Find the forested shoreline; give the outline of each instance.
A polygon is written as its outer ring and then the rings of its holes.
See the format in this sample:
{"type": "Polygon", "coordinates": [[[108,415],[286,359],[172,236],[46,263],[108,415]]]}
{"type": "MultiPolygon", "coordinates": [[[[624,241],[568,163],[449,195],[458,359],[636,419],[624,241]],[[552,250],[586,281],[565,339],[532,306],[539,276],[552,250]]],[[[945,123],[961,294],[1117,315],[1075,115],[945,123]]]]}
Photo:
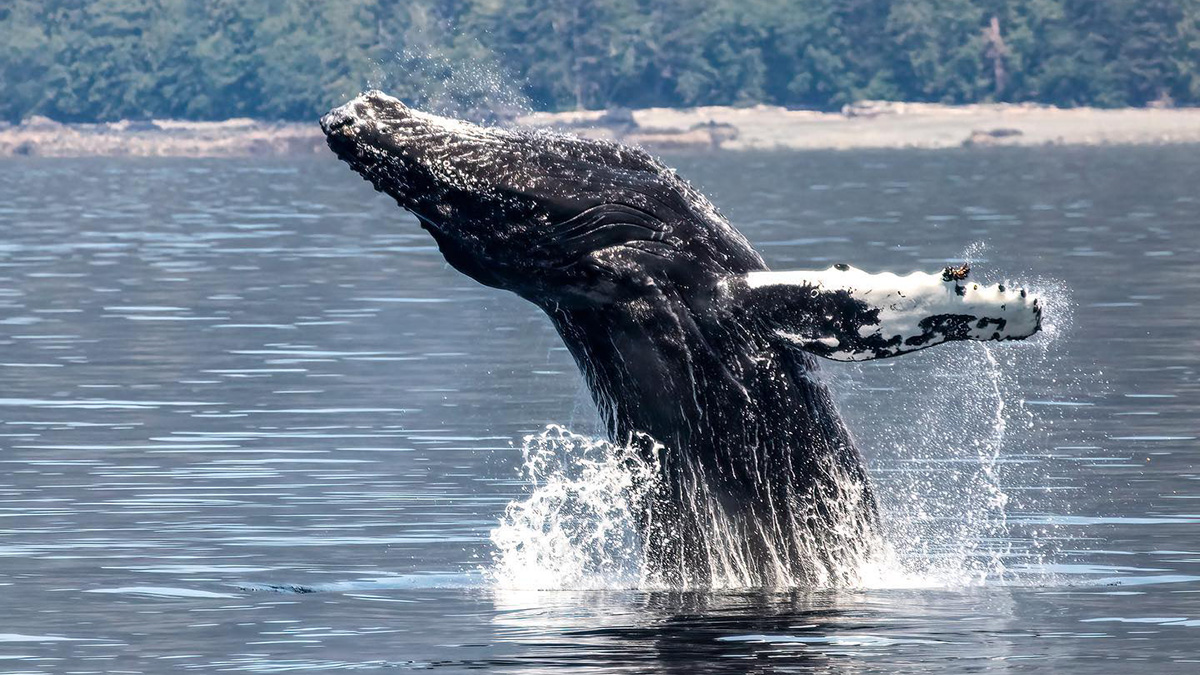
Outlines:
{"type": "Polygon", "coordinates": [[[160,118],[305,120],[367,86],[381,86],[413,102],[476,117],[523,109],[552,110],[767,104],[828,111],[861,98],[952,103],[1029,101],[1064,106],[1197,105],[1200,101],[1200,0],[595,0],[337,0],[9,0],[0,6],[0,119],[15,122],[35,114],[67,122],[160,118]]]}

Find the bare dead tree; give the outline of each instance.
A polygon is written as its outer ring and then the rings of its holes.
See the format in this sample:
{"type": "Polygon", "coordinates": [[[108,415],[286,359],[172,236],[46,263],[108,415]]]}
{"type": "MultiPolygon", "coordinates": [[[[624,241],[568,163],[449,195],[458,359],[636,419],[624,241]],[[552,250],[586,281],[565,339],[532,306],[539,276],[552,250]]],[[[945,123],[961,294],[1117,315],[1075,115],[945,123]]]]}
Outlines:
{"type": "Polygon", "coordinates": [[[992,16],[989,26],[983,29],[983,34],[988,46],[985,52],[985,56],[992,61],[994,77],[995,94],[997,99],[1007,87],[1009,77],[1004,60],[1010,55],[1011,51],[1004,41],[1001,31],[1000,22],[998,16],[992,16]]]}

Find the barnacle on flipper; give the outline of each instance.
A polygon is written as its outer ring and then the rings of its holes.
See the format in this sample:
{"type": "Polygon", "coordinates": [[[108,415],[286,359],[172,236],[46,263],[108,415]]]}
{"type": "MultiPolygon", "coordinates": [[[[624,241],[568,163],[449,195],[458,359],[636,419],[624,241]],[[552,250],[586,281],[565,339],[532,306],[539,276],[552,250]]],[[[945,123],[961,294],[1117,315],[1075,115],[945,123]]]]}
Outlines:
{"type": "Polygon", "coordinates": [[[952,281],[960,281],[966,279],[970,272],[970,267],[969,263],[965,263],[958,267],[948,266],[942,271],[942,279],[947,282],[952,281]]]}

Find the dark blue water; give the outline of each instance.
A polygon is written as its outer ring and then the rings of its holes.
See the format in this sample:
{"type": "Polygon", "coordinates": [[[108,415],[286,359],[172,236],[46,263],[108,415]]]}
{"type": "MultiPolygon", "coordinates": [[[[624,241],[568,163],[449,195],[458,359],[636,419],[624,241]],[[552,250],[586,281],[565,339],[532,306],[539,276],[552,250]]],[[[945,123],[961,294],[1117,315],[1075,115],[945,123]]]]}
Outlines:
{"type": "Polygon", "coordinates": [[[1024,345],[951,345],[887,362],[826,368],[881,490],[895,546],[911,573],[884,575],[860,589],[700,592],[500,589],[487,577],[494,549],[488,537],[509,503],[527,494],[519,474],[521,438],[554,423],[592,434],[595,419],[573,364],[545,319],[530,304],[476,284],[449,269],[413,220],[330,157],[281,161],[27,160],[0,162],[0,642],[3,672],[273,672],[379,668],[542,672],[566,667],[608,672],[1178,672],[1200,669],[1200,489],[1197,482],[1200,321],[1200,177],[1195,148],[1145,148],[699,155],[668,158],[707,192],[777,268],[823,267],[842,260],[870,270],[933,270],[969,255],[984,278],[1034,281],[1058,300],[1057,332],[1024,345]]]}

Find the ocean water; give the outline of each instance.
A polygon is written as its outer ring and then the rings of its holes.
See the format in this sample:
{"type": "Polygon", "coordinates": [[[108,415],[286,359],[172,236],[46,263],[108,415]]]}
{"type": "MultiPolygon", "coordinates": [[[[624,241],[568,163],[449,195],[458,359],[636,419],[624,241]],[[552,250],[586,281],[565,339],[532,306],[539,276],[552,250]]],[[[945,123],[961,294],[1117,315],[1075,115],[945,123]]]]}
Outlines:
{"type": "Polygon", "coordinates": [[[0,672],[324,672],[342,669],[731,673],[1196,672],[1200,669],[1200,363],[1200,170],[1194,147],[673,155],[666,159],[705,191],[776,268],[814,268],[841,261],[876,271],[930,270],[969,259],[981,279],[1027,284],[1051,302],[1047,333],[1022,344],[955,344],[887,361],[825,366],[880,492],[891,557],[864,568],[855,587],[680,591],[640,586],[622,501],[629,491],[619,450],[598,440],[596,417],[574,365],[546,320],[530,304],[473,282],[448,268],[416,222],[330,156],[284,160],[11,160],[0,162],[0,648],[0,672]]]}

